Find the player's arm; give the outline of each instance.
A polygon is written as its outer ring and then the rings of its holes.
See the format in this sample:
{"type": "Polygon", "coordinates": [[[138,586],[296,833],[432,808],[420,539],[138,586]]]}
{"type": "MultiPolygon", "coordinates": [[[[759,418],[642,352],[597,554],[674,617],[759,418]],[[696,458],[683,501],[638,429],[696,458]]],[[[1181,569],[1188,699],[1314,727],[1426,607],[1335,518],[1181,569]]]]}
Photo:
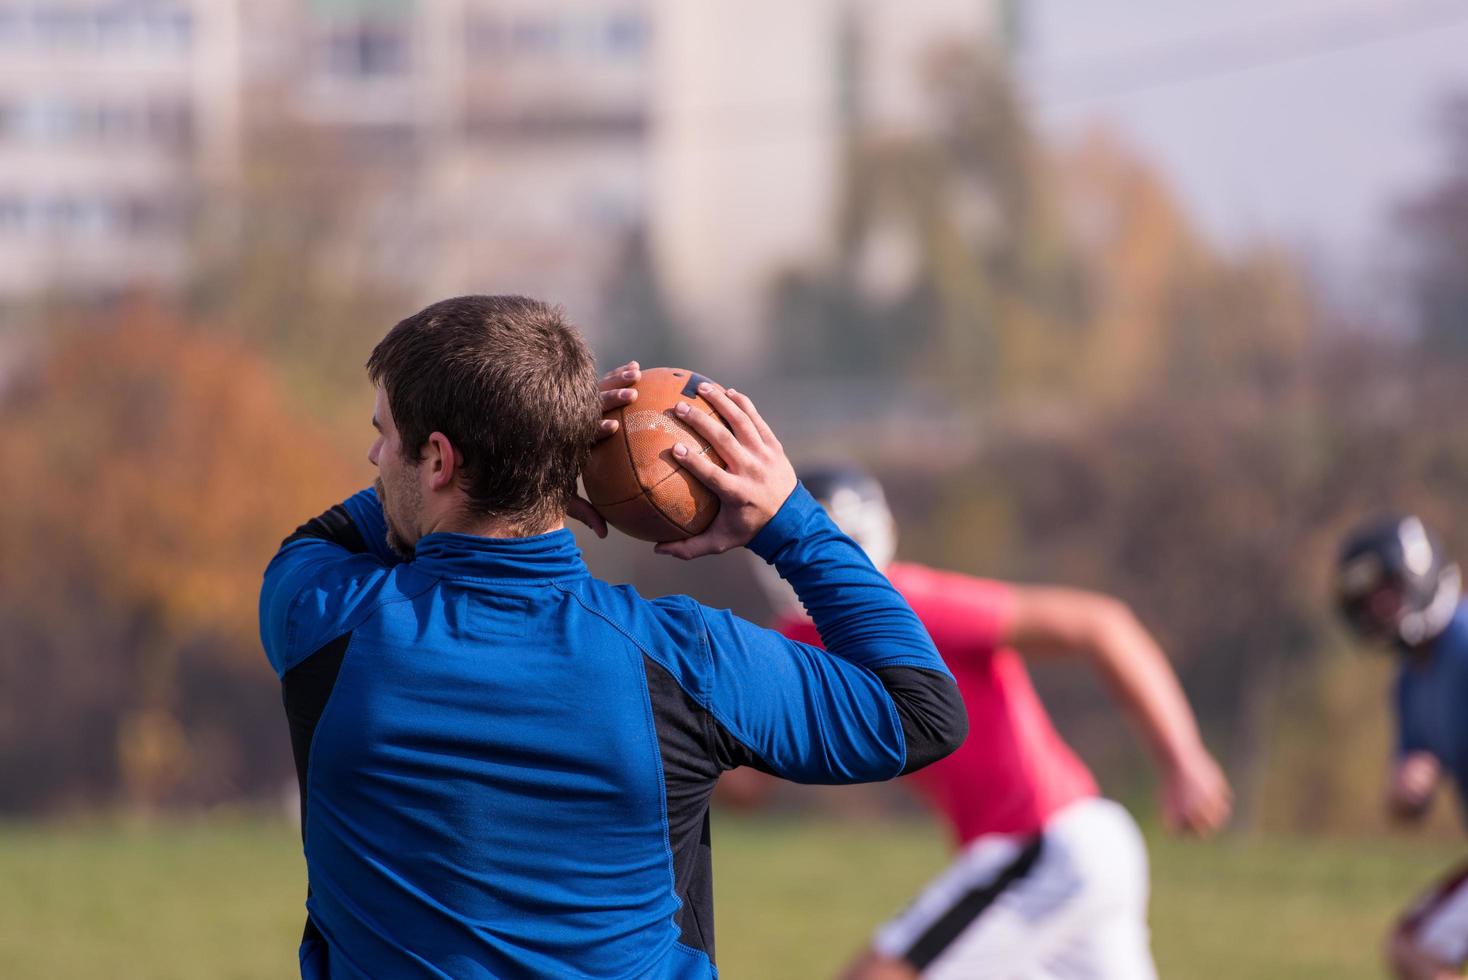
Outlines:
{"type": "Polygon", "coordinates": [[[285,539],[265,570],[260,601],[261,639],[272,665],[281,676],[345,630],[354,610],[375,590],[390,567],[402,560],[388,547],[386,523],[376,492],[369,487],[302,524],[285,539]]]}
{"type": "Polygon", "coordinates": [[[1441,777],[1441,764],[1429,749],[1409,709],[1406,693],[1407,676],[1399,673],[1393,694],[1397,732],[1396,748],[1386,790],[1386,803],[1389,814],[1399,821],[1414,822],[1424,817],[1429,810],[1441,777]]]}
{"type": "Polygon", "coordinates": [[[784,451],[747,396],[711,388],[703,394],[729,426],[699,413],[680,413],[717,451],[727,470],[701,455],[675,452],[675,457],[720,497],[720,512],[707,532],[686,541],[658,545],[659,552],[689,558],[746,544],[790,582],[818,628],[827,650],[802,644],[721,611],[699,609],[709,647],[708,709],[729,737],[727,764],[754,764],[787,778],[807,782],[846,782],[887,778],[917,768],[952,752],[967,734],[967,718],[956,686],[923,627],[907,603],[797,481],[784,451]]]}
{"type": "Polygon", "coordinates": [[[1170,829],[1209,834],[1225,823],[1231,808],[1231,793],[1223,773],[1203,744],[1193,712],[1161,648],[1124,603],[1112,598],[1079,590],[1043,587],[1014,587],[1000,639],[1028,656],[1054,654],[1079,656],[1093,665],[1137,724],[1164,777],[1164,818],[1170,829]]]}
{"type": "Polygon", "coordinates": [[[1441,765],[1431,752],[1417,750],[1398,755],[1393,764],[1387,792],[1387,810],[1393,818],[1403,822],[1415,822],[1422,819],[1429,810],[1441,777],[1441,765]]]}

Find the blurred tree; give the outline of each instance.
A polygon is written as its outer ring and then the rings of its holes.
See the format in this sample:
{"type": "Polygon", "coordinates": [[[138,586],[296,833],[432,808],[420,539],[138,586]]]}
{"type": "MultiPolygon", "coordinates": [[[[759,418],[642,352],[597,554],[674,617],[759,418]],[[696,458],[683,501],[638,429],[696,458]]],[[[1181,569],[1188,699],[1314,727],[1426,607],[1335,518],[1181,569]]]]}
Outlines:
{"type": "MultiPolygon", "coordinates": [[[[340,132],[276,112],[254,114],[238,178],[229,185],[215,187],[195,229],[193,276],[187,293],[188,314],[238,338],[276,363],[300,402],[317,414],[336,417],[362,388],[364,353],[409,306],[407,284],[430,278],[424,263],[430,249],[413,250],[409,242],[432,233],[432,215],[404,209],[403,202],[415,199],[399,186],[414,173],[400,146],[354,142],[340,132]]],[[[274,109],[290,102],[262,92],[253,104],[274,109]]]]}
{"type": "Polygon", "coordinates": [[[1320,307],[1294,256],[1276,247],[1258,246],[1229,257],[1218,252],[1198,235],[1182,208],[1154,171],[1102,129],[1095,129],[1059,161],[1057,168],[1063,188],[1068,226],[1085,268],[1091,306],[1086,333],[1073,355],[1087,367],[1076,383],[1079,397],[1116,408],[1165,387],[1190,400],[1210,393],[1233,397],[1278,393],[1299,373],[1320,307]]]}
{"type": "Polygon", "coordinates": [[[293,407],[267,365],[238,342],[187,326],[162,307],[139,301],[99,322],[63,326],[33,371],[4,395],[0,433],[0,492],[10,517],[0,528],[0,629],[10,639],[0,652],[0,809],[30,809],[115,799],[119,793],[143,805],[260,791],[289,772],[274,685],[259,653],[255,612],[260,573],[274,548],[296,523],[353,489],[352,469],[293,407]],[[220,702],[249,708],[221,710],[220,702]]]}
{"type": "MultiPolygon", "coordinates": [[[[1360,806],[1335,805],[1364,788],[1363,753],[1385,727],[1380,670],[1329,654],[1340,645],[1328,589],[1335,548],[1345,529],[1373,510],[1414,510],[1468,548],[1468,532],[1456,531],[1468,485],[1468,432],[1447,422],[1468,411],[1468,99],[1453,101],[1444,113],[1446,173],[1401,208],[1398,227],[1407,245],[1407,293],[1419,330],[1409,339],[1329,311],[1297,255],[1265,241],[1223,251],[1207,240],[1154,169],[1102,129],[1060,152],[1040,144],[998,61],[946,52],[932,60],[934,122],[927,132],[896,135],[852,129],[834,259],[827,267],[787,271],[776,284],[778,358],[793,377],[834,373],[877,379],[909,391],[935,383],[967,424],[936,457],[831,431],[821,445],[862,445],[886,476],[905,531],[903,554],[935,564],[1020,580],[1069,582],[1121,595],[1161,634],[1234,774],[1245,826],[1276,820],[1298,828],[1379,829],[1374,797],[1360,806]]],[[[1043,679],[1059,715],[1112,779],[1128,787],[1138,757],[1086,677],[1060,672],[1043,679]]],[[[1367,772],[1380,773],[1385,744],[1364,760],[1367,772]]],[[[908,433],[923,420],[915,414],[888,427],[908,433]]]]}
{"type": "MultiPolygon", "coordinates": [[[[1120,595],[1156,631],[1175,662],[1216,748],[1228,762],[1240,796],[1240,825],[1299,830],[1380,830],[1379,786],[1388,753],[1386,680],[1391,657],[1335,655],[1346,640],[1335,618],[1330,588],[1337,546],[1348,528],[1373,511],[1412,511],[1444,531],[1455,554],[1468,557],[1468,526],[1461,522],[1461,502],[1468,494],[1468,434],[1441,421],[1468,410],[1462,370],[1430,369],[1414,351],[1388,339],[1322,331],[1289,368],[1259,384],[1256,354],[1233,362],[1242,367],[1192,391],[1165,384],[1124,410],[1036,421],[1022,416],[996,419],[983,451],[971,465],[935,475],[889,474],[904,533],[903,554],[940,565],[1015,580],[1067,582],[1120,595]]],[[[1047,701],[1110,786],[1132,787],[1140,759],[1129,734],[1084,671],[1044,671],[1040,679],[1047,701]]]]}
{"type": "Polygon", "coordinates": [[[793,373],[918,374],[957,383],[965,393],[1023,390],[1067,379],[1077,368],[1070,351],[1085,308],[1082,276],[1066,239],[1051,174],[998,58],[963,50],[937,51],[928,67],[936,117],[931,132],[898,136],[855,129],[850,133],[835,261],[829,269],[786,272],[776,284],[774,308],[780,362],[793,373]]]}
{"type": "Polygon", "coordinates": [[[687,365],[697,360],[695,352],[688,349],[687,334],[676,320],[668,304],[650,254],[645,229],[639,228],[628,235],[622,246],[619,259],[606,285],[604,294],[606,342],[601,346],[600,359],[606,368],[635,359],[647,366],[687,365]]]}
{"type": "Polygon", "coordinates": [[[1423,346],[1431,353],[1458,356],[1468,355],[1468,94],[1460,94],[1447,101],[1441,110],[1440,125],[1445,152],[1444,171],[1434,182],[1400,206],[1397,221],[1406,243],[1406,287],[1408,299],[1423,346]]]}
{"type": "Polygon", "coordinates": [[[979,394],[979,401],[1048,410],[1127,406],[1164,385],[1193,398],[1205,391],[1279,388],[1301,365],[1317,306],[1296,262],[1284,251],[1261,246],[1227,257],[1206,243],[1158,175],[1105,131],[1097,128],[1069,152],[1054,153],[1038,142],[1000,59],[948,50],[935,54],[929,66],[935,121],[929,132],[897,136],[852,129],[834,264],[826,270],[787,271],[774,286],[779,362],[793,374],[916,375],[949,382],[953,391],[979,394]]]}

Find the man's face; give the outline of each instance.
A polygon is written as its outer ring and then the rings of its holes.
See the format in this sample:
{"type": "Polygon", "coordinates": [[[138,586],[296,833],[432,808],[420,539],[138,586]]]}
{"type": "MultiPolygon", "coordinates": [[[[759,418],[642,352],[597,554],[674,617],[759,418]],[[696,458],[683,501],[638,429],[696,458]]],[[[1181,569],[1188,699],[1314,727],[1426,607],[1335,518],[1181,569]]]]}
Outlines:
{"type": "Polygon", "coordinates": [[[421,535],[418,529],[422,503],[422,492],[419,483],[418,465],[404,459],[400,436],[392,418],[385,390],[378,386],[372,422],[378,434],[369,451],[368,458],[380,471],[375,488],[383,507],[388,530],[387,539],[389,546],[404,558],[412,558],[416,542],[421,535]]]}
{"type": "Polygon", "coordinates": [[[1383,584],[1352,600],[1346,604],[1346,613],[1349,623],[1363,640],[1377,644],[1390,644],[1396,640],[1405,607],[1405,600],[1399,587],[1391,584],[1383,584]]]}

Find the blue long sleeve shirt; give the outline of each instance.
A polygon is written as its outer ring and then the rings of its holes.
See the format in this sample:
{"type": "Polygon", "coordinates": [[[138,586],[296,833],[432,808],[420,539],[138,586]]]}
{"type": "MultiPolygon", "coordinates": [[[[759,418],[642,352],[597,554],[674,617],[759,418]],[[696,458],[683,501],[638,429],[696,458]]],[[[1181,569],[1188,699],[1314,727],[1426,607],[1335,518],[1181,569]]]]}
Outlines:
{"type": "Polygon", "coordinates": [[[1464,817],[1468,818],[1468,706],[1468,603],[1460,605],[1446,628],[1424,651],[1401,654],[1394,693],[1398,757],[1421,751],[1430,752],[1452,778],[1464,817]]]}
{"type": "Polygon", "coordinates": [[[951,677],[911,608],[800,486],[749,546],[791,583],[818,627],[827,650],[804,645],[681,595],[651,599],[591,577],[568,530],[513,540],[437,532],[421,539],[411,562],[393,555],[377,496],[365,490],[297,529],[267,567],[259,610],[262,644],[281,681],[301,791],[309,892],[300,966],[304,977],[715,977],[708,800],[720,772],[744,764],[800,782],[845,783],[888,779],[956,749],[966,733],[966,717],[951,677]]]}

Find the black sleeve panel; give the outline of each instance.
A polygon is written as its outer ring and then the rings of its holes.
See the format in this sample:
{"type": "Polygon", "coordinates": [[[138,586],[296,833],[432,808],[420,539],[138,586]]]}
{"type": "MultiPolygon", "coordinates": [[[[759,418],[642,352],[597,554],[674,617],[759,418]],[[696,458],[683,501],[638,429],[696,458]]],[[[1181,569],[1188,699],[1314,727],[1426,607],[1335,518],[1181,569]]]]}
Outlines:
{"type": "Polygon", "coordinates": [[[337,504],[322,514],[304,523],[282,542],[282,546],[304,538],[315,538],[325,540],[338,545],[353,553],[363,553],[368,551],[368,546],[360,531],[343,505],[337,504]]]}
{"type": "Polygon", "coordinates": [[[288,722],[300,794],[302,836],[304,840],[308,802],[307,783],[310,748],[317,724],[328,702],[352,635],[348,632],[330,642],[287,672],[282,679],[282,697],[288,722]]]}
{"type": "Polygon", "coordinates": [[[721,770],[711,751],[709,733],[713,720],[663,667],[644,655],[644,666],[660,749],[667,806],[669,840],[673,861],[676,892],[682,903],[678,916],[682,944],[704,951],[714,961],[714,937],[712,867],[709,826],[709,801],[721,770]]]}
{"type": "MultiPolygon", "coordinates": [[[[949,755],[963,743],[968,733],[967,713],[956,683],[952,678],[936,671],[903,666],[893,666],[873,670],[891,698],[899,716],[906,748],[906,761],[900,775],[906,775],[949,755]]],[[[748,766],[778,777],[769,766],[710,716],[709,721],[715,757],[722,769],[748,766]]]]}
{"type": "MultiPolygon", "coordinates": [[[[348,632],[328,643],[285,674],[282,680],[282,698],[287,718],[299,788],[301,831],[304,843],[308,805],[308,775],[310,750],[317,724],[329,700],[352,635],[348,632]]],[[[326,966],[327,946],[318,928],[308,915],[303,930],[302,945],[321,958],[319,966],[323,977],[329,973],[326,966]]],[[[304,525],[289,540],[304,536],[325,536],[309,534],[308,529],[333,515],[329,512],[304,525]]],[[[333,511],[339,511],[355,534],[355,529],[345,511],[338,506],[333,511]]]]}
{"type": "MultiPolygon", "coordinates": [[[[644,655],[643,661],[662,764],[676,892],[682,903],[678,916],[682,944],[705,951],[714,962],[713,882],[709,827],[709,802],[720,773],[744,765],[776,776],[770,767],[697,703],[661,665],[644,655]]],[[[874,671],[896,705],[908,750],[904,775],[953,752],[967,736],[967,715],[953,679],[936,671],[907,667],[888,667],[874,671]]]]}
{"type": "Polygon", "coordinates": [[[902,666],[892,666],[873,670],[891,697],[901,721],[906,748],[906,760],[901,774],[906,775],[949,755],[962,745],[968,734],[968,717],[956,682],[950,676],[931,670],[902,666]]]}
{"type": "Polygon", "coordinates": [[[750,767],[777,778],[784,778],[755,754],[750,748],[737,739],[718,721],[710,716],[709,723],[713,756],[721,772],[739,767],[750,767]]]}

